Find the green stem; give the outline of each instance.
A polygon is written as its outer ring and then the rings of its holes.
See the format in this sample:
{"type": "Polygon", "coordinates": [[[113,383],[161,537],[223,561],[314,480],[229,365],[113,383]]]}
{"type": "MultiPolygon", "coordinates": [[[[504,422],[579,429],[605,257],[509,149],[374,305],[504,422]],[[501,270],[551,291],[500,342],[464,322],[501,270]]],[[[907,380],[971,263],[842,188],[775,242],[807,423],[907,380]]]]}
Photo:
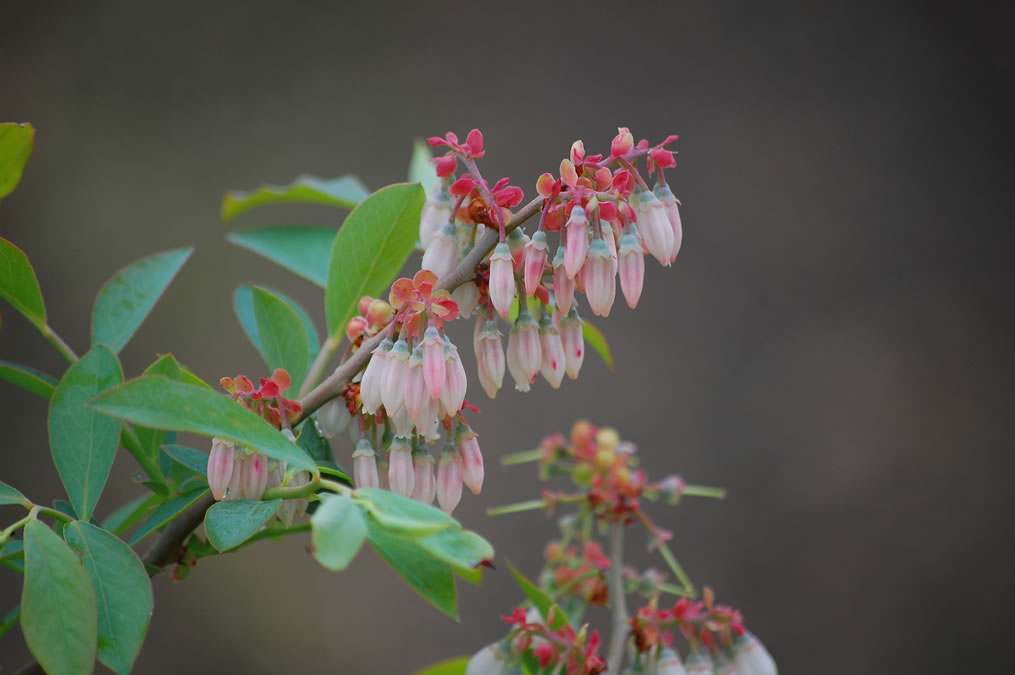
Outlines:
{"type": "Polygon", "coordinates": [[[692,598],[696,596],[696,591],[694,585],[665,542],[660,542],[658,546],[660,553],[680,582],[685,590],[684,595],[692,598]]]}
{"type": "Polygon", "coordinates": [[[349,496],[353,493],[353,489],[336,481],[322,478],[318,480],[319,486],[337,493],[349,496]]]}
{"type": "Polygon", "coordinates": [[[296,499],[305,498],[320,488],[320,482],[312,481],[304,485],[293,487],[278,487],[266,489],[261,499],[266,501],[276,499],[296,499]]]}
{"type": "Polygon", "coordinates": [[[716,487],[696,485],[685,485],[681,495],[684,496],[691,496],[706,497],[720,499],[724,499],[727,493],[725,489],[716,487]]]}
{"type": "Polygon", "coordinates": [[[541,460],[542,453],[539,448],[507,454],[501,458],[501,463],[506,466],[521,464],[541,460]]]}
{"type": "Polygon", "coordinates": [[[567,495],[557,499],[552,500],[552,503],[544,499],[532,500],[517,503],[498,507],[494,507],[487,510],[487,515],[491,516],[502,515],[546,508],[552,505],[578,503],[585,499],[585,495],[567,495]]]}
{"type": "Polygon", "coordinates": [[[686,588],[680,587],[666,582],[659,584],[658,589],[659,591],[679,596],[688,596],[689,594],[686,588]]]}
{"type": "Polygon", "coordinates": [[[624,654],[624,646],[627,640],[628,632],[627,624],[628,618],[623,580],[623,543],[624,525],[620,523],[615,523],[610,526],[610,565],[607,577],[611,610],[611,632],[607,657],[607,673],[619,673],[624,654]]]}
{"type": "Polygon", "coordinates": [[[34,505],[33,508],[39,515],[43,515],[68,523],[73,522],[73,518],[62,512],[52,508],[34,505]]]}
{"type": "Polygon", "coordinates": [[[44,324],[39,328],[44,337],[66,358],[69,363],[75,363],[79,358],[70,346],[47,324],[44,324]]]}
{"type": "Polygon", "coordinates": [[[0,533],[0,546],[5,545],[12,534],[23,527],[28,523],[36,518],[38,511],[38,507],[33,507],[29,514],[20,520],[14,523],[0,533]]]}

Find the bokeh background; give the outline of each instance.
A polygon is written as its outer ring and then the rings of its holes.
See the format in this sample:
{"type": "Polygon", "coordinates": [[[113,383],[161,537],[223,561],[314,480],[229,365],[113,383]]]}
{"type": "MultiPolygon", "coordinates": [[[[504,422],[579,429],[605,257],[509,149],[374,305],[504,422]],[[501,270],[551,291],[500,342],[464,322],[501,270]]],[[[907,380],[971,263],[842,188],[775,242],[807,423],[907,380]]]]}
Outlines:
{"type": "MultiPolygon", "coordinates": [[[[498,456],[528,447],[580,416],[617,427],[637,444],[648,472],[728,487],[726,501],[686,500],[678,509],[654,508],[652,514],[676,533],[674,549],[694,579],[738,607],[787,673],[918,673],[1004,672],[996,658],[1010,636],[1013,562],[1011,516],[1013,325],[1008,282],[1013,233],[1007,207],[1013,55],[1011,4],[991,3],[931,11],[928,3],[356,3],[89,3],[8,3],[0,13],[0,118],[36,125],[36,148],[19,189],[0,205],[0,234],[25,249],[36,267],[54,327],[79,351],[86,347],[93,296],[114,271],[145,254],[194,243],[198,250],[121,357],[129,375],[168,350],[206,379],[262,368],[231,312],[231,291],[245,280],[275,286],[301,301],[324,328],[320,291],[225,241],[227,231],[278,223],[341,223],[343,212],[313,208],[265,208],[224,226],[217,217],[223,193],[311,173],[327,178],[353,172],[374,188],[405,178],[413,138],[480,126],[487,138],[486,175],[508,175],[531,196],[538,173],[555,168],[576,137],[590,149],[606,148],[618,123],[649,139],[680,133],[673,188],[684,203],[685,247],[670,271],[650,262],[640,308],[632,313],[621,302],[601,325],[616,351],[616,372],[589,355],[580,379],[553,393],[543,382],[525,396],[508,387],[474,419],[489,466],[483,495],[465,497],[457,515],[531,575],[556,524],[537,512],[491,520],[485,508],[537,495],[532,467],[501,468],[498,456]]],[[[201,563],[185,583],[156,579],[156,615],[136,669],[140,673],[406,673],[442,657],[471,653],[504,632],[499,618],[519,597],[503,566],[480,587],[460,586],[461,623],[447,620],[398,582],[371,552],[337,576],[315,565],[299,537],[201,563]]],[[[64,496],[46,448],[46,403],[0,382],[0,477],[40,502],[64,496]]],[[[62,359],[6,304],[0,335],[1,357],[57,373],[62,359]]],[[[140,491],[132,458],[118,457],[99,515],[140,491]]],[[[0,666],[14,672],[29,656],[17,629],[0,641],[0,666]]],[[[0,611],[18,602],[19,579],[0,569],[0,611]]],[[[651,561],[635,538],[633,561],[651,561]]]]}

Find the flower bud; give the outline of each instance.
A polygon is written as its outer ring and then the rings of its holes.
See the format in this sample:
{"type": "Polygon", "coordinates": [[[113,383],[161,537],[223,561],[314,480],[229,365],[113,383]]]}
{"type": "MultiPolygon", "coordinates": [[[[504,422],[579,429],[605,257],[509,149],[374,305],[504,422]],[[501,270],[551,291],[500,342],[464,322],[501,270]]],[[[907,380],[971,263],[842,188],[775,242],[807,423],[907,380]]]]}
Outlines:
{"type": "Polygon", "coordinates": [[[540,368],[540,372],[546,381],[555,389],[559,388],[565,373],[566,361],[563,346],[558,329],[554,326],[552,320],[545,314],[540,323],[539,333],[542,359],[540,368]]]}
{"type": "Polygon", "coordinates": [[[519,391],[528,391],[535,376],[539,371],[542,357],[539,339],[538,327],[530,312],[524,308],[520,313],[510,334],[507,352],[507,365],[519,391]]]}
{"type": "Polygon", "coordinates": [[[436,198],[426,200],[421,213],[419,234],[421,246],[425,249],[430,245],[433,236],[440,230],[443,225],[451,220],[452,212],[451,196],[446,190],[442,190],[436,198]]]}
{"type": "Polygon", "coordinates": [[[640,195],[640,199],[636,213],[639,231],[648,250],[663,266],[669,266],[674,242],[673,230],[670,224],[662,203],[651,191],[642,191],[640,195]]]}
{"type": "Polygon", "coordinates": [[[436,494],[436,482],[434,474],[433,459],[430,453],[424,449],[416,449],[412,452],[414,475],[412,498],[425,504],[431,504],[436,494]]]}
{"type": "Polygon", "coordinates": [[[422,343],[423,347],[423,371],[430,398],[439,398],[445,380],[446,368],[444,354],[444,340],[432,320],[425,332],[422,343]]]}
{"type": "Polygon", "coordinates": [[[467,376],[457,349],[450,339],[445,338],[444,352],[445,358],[445,382],[440,395],[440,399],[443,410],[445,416],[451,416],[457,413],[463,407],[467,388],[467,376]]]}
{"type": "Polygon", "coordinates": [[[382,406],[382,389],[386,370],[389,362],[388,358],[392,348],[392,342],[390,338],[385,338],[382,342],[373,352],[361,380],[360,395],[364,412],[372,415],[382,406]]]}
{"type": "Polygon", "coordinates": [[[421,414],[420,420],[416,424],[417,432],[428,441],[436,440],[440,437],[439,430],[439,417],[441,405],[440,399],[428,399],[425,407],[421,414]]]}
{"type": "Polygon", "coordinates": [[[347,427],[352,418],[348,410],[345,398],[340,395],[324,403],[316,413],[318,428],[323,437],[330,439],[347,427]]]}
{"type": "Polygon", "coordinates": [[[570,309],[572,304],[575,288],[574,280],[567,275],[566,269],[564,264],[565,256],[565,247],[562,246],[558,248],[553,261],[553,273],[554,293],[556,305],[558,310],[562,315],[566,315],[570,309]]]}
{"type": "Polygon", "coordinates": [[[385,300],[375,299],[370,305],[365,316],[369,324],[376,326],[385,324],[393,318],[395,311],[393,307],[385,300]]]}
{"type": "Polygon", "coordinates": [[[561,338],[565,355],[565,363],[567,375],[572,379],[576,379],[584,359],[584,339],[582,329],[582,322],[573,307],[568,316],[561,320],[561,338]]]}
{"type": "Polygon", "coordinates": [[[374,298],[370,296],[364,295],[358,300],[357,308],[359,315],[365,317],[368,311],[370,306],[374,300],[374,298]]]}
{"type": "Polygon", "coordinates": [[[463,478],[464,482],[474,494],[480,494],[484,478],[484,470],[483,459],[476,433],[467,425],[459,422],[456,429],[455,438],[456,448],[462,460],[463,478]]]}
{"type": "Polygon", "coordinates": [[[588,231],[586,214],[583,208],[579,206],[575,206],[565,227],[566,243],[564,265],[567,276],[573,279],[584,263],[588,248],[588,231]]]}
{"type": "Polygon", "coordinates": [[[491,643],[472,656],[466,667],[465,675],[507,675],[511,670],[510,656],[500,643],[491,643]]]}
{"type": "Polygon", "coordinates": [[[455,226],[447,221],[440,230],[435,234],[426,248],[422,260],[421,269],[431,271],[440,279],[450,272],[454,267],[458,257],[458,251],[457,232],[455,226]]]}
{"type": "Polygon", "coordinates": [[[208,483],[214,499],[221,500],[225,498],[234,469],[235,447],[233,443],[219,438],[213,438],[207,468],[208,483]]]}
{"type": "Polygon", "coordinates": [[[447,445],[442,452],[438,466],[437,483],[437,499],[441,509],[450,515],[458,504],[462,496],[463,476],[462,460],[453,446],[447,445]]]}
{"type": "Polygon", "coordinates": [[[540,285],[547,257],[547,242],[545,232],[539,229],[525,246],[524,259],[524,282],[526,295],[531,297],[540,285]]]}
{"type": "Polygon", "coordinates": [[[585,293],[592,311],[599,316],[607,316],[612,306],[612,297],[615,292],[615,279],[612,270],[608,247],[602,239],[596,239],[592,245],[584,266],[585,293]]]}
{"type": "MultiPolygon", "coordinates": [[[[285,526],[289,527],[295,519],[302,516],[306,513],[308,502],[306,498],[284,500],[279,509],[278,516],[285,526]]],[[[310,479],[309,473],[305,471],[300,471],[293,475],[287,487],[302,487],[308,484],[310,479]]]]}
{"type": "Polygon", "coordinates": [[[679,252],[682,241],[682,227],[678,205],[679,203],[667,185],[657,184],[654,190],[656,196],[663,206],[673,233],[673,246],[670,259],[670,263],[674,262],[679,252]]]}
{"type": "Polygon", "coordinates": [[[353,466],[354,482],[357,488],[364,488],[371,487],[376,488],[380,486],[376,459],[376,455],[369,441],[365,438],[361,438],[353,455],[353,466]]]}
{"type": "Polygon", "coordinates": [[[707,651],[693,646],[692,649],[685,663],[685,670],[688,675],[712,675],[713,671],[713,661],[707,651]]]}
{"type": "Polygon", "coordinates": [[[633,136],[627,127],[618,127],[618,133],[611,142],[611,157],[616,158],[621,157],[633,149],[634,141],[633,136]]]}
{"type": "Polygon", "coordinates": [[[243,476],[245,472],[245,465],[250,456],[241,449],[234,451],[233,467],[229,483],[221,500],[231,500],[244,498],[243,483],[243,476]]]}
{"type": "Polygon", "coordinates": [[[242,498],[253,500],[260,500],[266,488],[268,477],[268,457],[255,452],[244,462],[241,480],[242,498]]]}
{"type": "Polygon", "coordinates": [[[367,321],[363,317],[355,316],[348,321],[346,328],[346,335],[350,342],[354,342],[363,335],[367,327],[367,321]]]}
{"type": "Polygon", "coordinates": [[[636,308],[643,288],[645,267],[641,244],[633,231],[629,230],[622,238],[619,259],[619,270],[620,284],[626,301],[630,308],[636,308]]]}
{"type": "Polygon", "coordinates": [[[686,675],[686,671],[676,651],[665,646],[661,651],[656,666],[655,675],[686,675]]]}
{"type": "Polygon", "coordinates": [[[748,631],[736,638],[733,645],[734,655],[734,664],[738,675],[742,673],[752,675],[777,675],[777,668],[773,658],[761,642],[748,631]]]}
{"type": "Polygon", "coordinates": [[[480,299],[480,293],[478,287],[474,281],[467,281],[456,288],[451,294],[451,298],[458,306],[461,316],[466,319],[470,318],[480,299]]]}
{"type": "Polygon", "coordinates": [[[404,389],[408,372],[409,348],[403,333],[395,343],[388,354],[387,364],[384,370],[384,377],[382,385],[382,401],[389,416],[393,416],[404,403],[404,389]]]}
{"type": "Polygon", "coordinates": [[[388,457],[388,481],[390,490],[402,496],[411,497],[413,491],[415,478],[414,473],[411,447],[407,438],[403,436],[396,436],[391,445],[388,457]]]}
{"type": "Polygon", "coordinates": [[[409,360],[404,393],[404,405],[411,420],[415,423],[421,419],[421,415],[429,400],[429,396],[424,375],[424,349],[422,344],[417,344],[409,360]]]}
{"type": "Polygon", "coordinates": [[[489,397],[493,399],[502,385],[505,368],[505,356],[502,341],[502,335],[498,328],[496,320],[488,319],[485,324],[479,339],[479,347],[477,354],[481,384],[489,397]]]}
{"type": "Polygon", "coordinates": [[[389,415],[389,422],[395,434],[401,436],[408,436],[412,433],[415,423],[410,414],[406,405],[402,404],[397,410],[394,415],[389,415]]]}
{"type": "Polygon", "coordinates": [[[515,287],[512,258],[509,246],[504,242],[499,242],[490,258],[489,297],[494,307],[501,317],[507,317],[515,296],[515,287]]]}

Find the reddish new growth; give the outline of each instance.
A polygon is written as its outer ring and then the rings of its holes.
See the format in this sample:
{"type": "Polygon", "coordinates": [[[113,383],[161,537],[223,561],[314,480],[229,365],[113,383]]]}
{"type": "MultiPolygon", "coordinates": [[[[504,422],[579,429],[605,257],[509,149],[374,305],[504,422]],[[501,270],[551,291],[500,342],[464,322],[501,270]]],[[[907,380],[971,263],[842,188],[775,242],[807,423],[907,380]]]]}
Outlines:
{"type": "Polygon", "coordinates": [[[551,628],[554,624],[555,610],[551,606],[545,623],[541,621],[538,612],[527,612],[523,608],[515,609],[510,616],[502,616],[503,620],[516,626],[508,638],[515,654],[519,655],[529,649],[544,670],[564,664],[567,675],[595,675],[605,671],[606,663],[598,654],[600,643],[598,631],[594,630],[589,635],[587,624],[576,632],[571,626],[565,623],[555,630],[551,628]]]}
{"type": "Polygon", "coordinates": [[[260,378],[260,386],[255,388],[251,380],[245,375],[239,375],[234,378],[224,377],[220,380],[220,385],[230,394],[232,399],[239,402],[262,417],[278,429],[288,428],[290,419],[298,418],[303,409],[298,400],[286,398],[283,394],[290,386],[291,378],[286,370],[277,368],[269,378],[260,378]]]}
{"type": "Polygon", "coordinates": [[[735,638],[745,633],[742,616],[739,610],[729,606],[715,604],[712,589],[705,587],[703,601],[695,601],[685,597],[678,599],[671,609],[658,609],[655,597],[648,605],[639,609],[629,622],[635,647],[639,652],[644,653],[661,644],[667,647],[673,647],[673,630],[678,630],[695,650],[699,645],[709,652],[731,647],[735,638]]]}
{"type": "Polygon", "coordinates": [[[603,552],[601,546],[595,541],[585,541],[579,554],[579,548],[573,545],[564,549],[561,541],[555,541],[548,544],[544,553],[547,563],[551,566],[550,575],[554,587],[561,593],[567,592],[581,597],[590,604],[607,605],[609,601],[609,591],[604,572],[610,567],[610,560],[603,552]]]}

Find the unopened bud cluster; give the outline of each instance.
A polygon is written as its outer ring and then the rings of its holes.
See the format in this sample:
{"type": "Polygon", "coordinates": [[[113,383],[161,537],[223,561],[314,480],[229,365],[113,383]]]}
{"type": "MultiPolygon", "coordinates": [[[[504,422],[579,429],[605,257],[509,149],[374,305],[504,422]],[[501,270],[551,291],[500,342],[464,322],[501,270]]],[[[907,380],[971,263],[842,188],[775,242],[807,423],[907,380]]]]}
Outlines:
{"type": "MultiPolygon", "coordinates": [[[[208,463],[207,474],[209,486],[214,499],[222,501],[239,499],[260,500],[268,488],[306,485],[310,475],[304,470],[287,474],[286,463],[271,459],[262,454],[248,448],[237,448],[233,442],[213,437],[208,463]]],[[[296,499],[284,501],[276,515],[288,527],[295,518],[304,514],[307,508],[307,499],[296,499]]]]}

